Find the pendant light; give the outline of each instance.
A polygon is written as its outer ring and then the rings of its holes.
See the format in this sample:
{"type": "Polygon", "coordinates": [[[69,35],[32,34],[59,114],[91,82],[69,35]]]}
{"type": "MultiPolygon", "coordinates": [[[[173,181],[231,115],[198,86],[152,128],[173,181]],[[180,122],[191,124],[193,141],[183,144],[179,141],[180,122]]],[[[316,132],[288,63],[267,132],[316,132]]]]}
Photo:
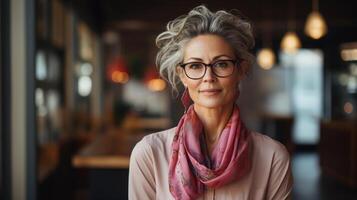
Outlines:
{"type": "Polygon", "coordinates": [[[325,21],[321,14],[319,13],[318,8],[318,0],[313,0],[313,8],[312,12],[308,15],[307,20],[305,26],[305,34],[314,39],[319,39],[325,35],[326,35],[327,31],[327,26],[325,21]]]}
{"type": "Polygon", "coordinates": [[[281,49],[286,53],[295,53],[300,47],[301,49],[301,43],[297,35],[294,31],[288,31],[284,36],[281,43],[281,49]]]}
{"type": "Polygon", "coordinates": [[[268,70],[272,68],[275,63],[275,55],[272,49],[270,48],[263,48],[258,52],[257,57],[257,61],[259,65],[262,69],[268,70]]]}
{"type": "Polygon", "coordinates": [[[262,49],[259,50],[257,54],[257,62],[260,67],[265,70],[268,70],[272,68],[275,64],[276,58],[275,59],[275,54],[271,47],[272,47],[272,41],[273,29],[272,31],[273,26],[271,18],[272,12],[270,8],[268,6],[272,5],[272,2],[268,1],[270,2],[265,3],[268,5],[265,5],[261,4],[261,8],[262,18],[267,20],[262,23],[262,40],[263,46],[262,44],[262,49]]]}
{"type": "Polygon", "coordinates": [[[271,29],[272,25],[271,21],[267,21],[264,23],[262,23],[262,36],[263,48],[258,51],[257,56],[257,62],[260,67],[265,70],[269,70],[270,69],[274,66],[275,62],[275,56],[274,52],[271,47],[272,45],[272,31],[271,29]]]}
{"type": "Polygon", "coordinates": [[[289,2],[290,7],[289,7],[291,18],[291,19],[288,23],[288,31],[284,36],[281,42],[281,48],[283,52],[291,54],[296,53],[299,48],[301,48],[301,44],[300,40],[297,35],[295,31],[296,27],[294,19],[295,17],[295,11],[296,7],[294,7],[295,5],[295,1],[292,2],[294,3],[289,2]]]}

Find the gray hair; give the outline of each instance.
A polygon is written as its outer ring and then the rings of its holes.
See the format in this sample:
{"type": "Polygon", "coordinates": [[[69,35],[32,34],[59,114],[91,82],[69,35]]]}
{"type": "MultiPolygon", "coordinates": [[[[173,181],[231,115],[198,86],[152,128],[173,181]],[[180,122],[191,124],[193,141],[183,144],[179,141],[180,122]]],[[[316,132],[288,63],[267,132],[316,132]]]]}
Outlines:
{"type": "Polygon", "coordinates": [[[177,85],[179,82],[178,76],[176,68],[183,60],[183,50],[186,43],[191,39],[199,35],[206,34],[214,34],[222,37],[230,44],[234,51],[234,52],[238,59],[247,61],[249,69],[252,65],[255,58],[249,51],[254,47],[254,39],[251,24],[241,17],[222,10],[216,12],[212,12],[207,8],[202,5],[193,9],[186,15],[181,16],[171,21],[167,25],[167,30],[158,35],[156,39],[156,44],[159,49],[156,59],[156,65],[158,66],[161,76],[167,80],[171,85],[173,89],[177,92],[177,85]]]}

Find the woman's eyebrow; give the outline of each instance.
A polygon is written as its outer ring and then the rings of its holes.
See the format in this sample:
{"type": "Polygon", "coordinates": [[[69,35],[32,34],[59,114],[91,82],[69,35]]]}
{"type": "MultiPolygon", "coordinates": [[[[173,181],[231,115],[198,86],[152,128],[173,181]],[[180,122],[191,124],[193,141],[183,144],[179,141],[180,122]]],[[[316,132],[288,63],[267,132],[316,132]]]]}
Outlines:
{"type": "MultiPolygon", "coordinates": [[[[218,55],[213,58],[212,61],[216,60],[222,57],[226,57],[232,59],[234,59],[232,57],[224,54],[220,55],[218,55]]],[[[196,57],[191,57],[186,60],[188,61],[192,60],[197,61],[203,61],[203,59],[196,57]]]]}
{"type": "Polygon", "coordinates": [[[203,61],[203,59],[196,57],[191,57],[187,59],[187,61],[192,60],[199,61],[203,61]]]}
{"type": "Polygon", "coordinates": [[[224,54],[216,56],[211,60],[216,60],[222,57],[226,57],[232,59],[232,57],[224,54]]]}

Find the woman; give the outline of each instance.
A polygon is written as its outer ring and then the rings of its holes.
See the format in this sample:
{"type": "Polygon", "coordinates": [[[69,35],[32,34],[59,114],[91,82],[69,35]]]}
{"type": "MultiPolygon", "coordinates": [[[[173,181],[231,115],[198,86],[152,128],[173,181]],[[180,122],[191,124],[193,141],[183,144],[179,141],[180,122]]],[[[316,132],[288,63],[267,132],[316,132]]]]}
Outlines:
{"type": "Polygon", "coordinates": [[[202,5],[195,8],[186,15],[178,18],[169,23],[166,31],[160,34],[156,40],[159,51],[157,57],[157,63],[160,69],[160,73],[167,78],[175,90],[178,82],[182,83],[185,88],[181,99],[185,107],[185,111],[177,127],[144,137],[135,147],[131,156],[129,174],[129,199],[174,199],[178,200],[203,199],[270,199],[279,200],[291,198],[292,178],[290,167],[289,155],[283,145],[261,134],[247,130],[241,120],[238,107],[235,103],[239,95],[239,82],[244,78],[252,64],[254,58],[249,52],[254,44],[251,27],[249,23],[238,17],[224,11],[212,12],[202,5]]]}

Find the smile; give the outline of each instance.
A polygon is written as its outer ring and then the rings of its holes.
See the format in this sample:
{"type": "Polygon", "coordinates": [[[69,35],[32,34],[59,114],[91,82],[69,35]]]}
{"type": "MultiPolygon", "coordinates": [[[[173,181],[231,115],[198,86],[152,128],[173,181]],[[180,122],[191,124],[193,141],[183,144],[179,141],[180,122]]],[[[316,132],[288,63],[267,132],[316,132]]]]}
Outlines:
{"type": "Polygon", "coordinates": [[[198,90],[200,91],[198,92],[206,95],[215,95],[221,92],[223,90],[219,89],[205,89],[203,90],[198,90]]]}

